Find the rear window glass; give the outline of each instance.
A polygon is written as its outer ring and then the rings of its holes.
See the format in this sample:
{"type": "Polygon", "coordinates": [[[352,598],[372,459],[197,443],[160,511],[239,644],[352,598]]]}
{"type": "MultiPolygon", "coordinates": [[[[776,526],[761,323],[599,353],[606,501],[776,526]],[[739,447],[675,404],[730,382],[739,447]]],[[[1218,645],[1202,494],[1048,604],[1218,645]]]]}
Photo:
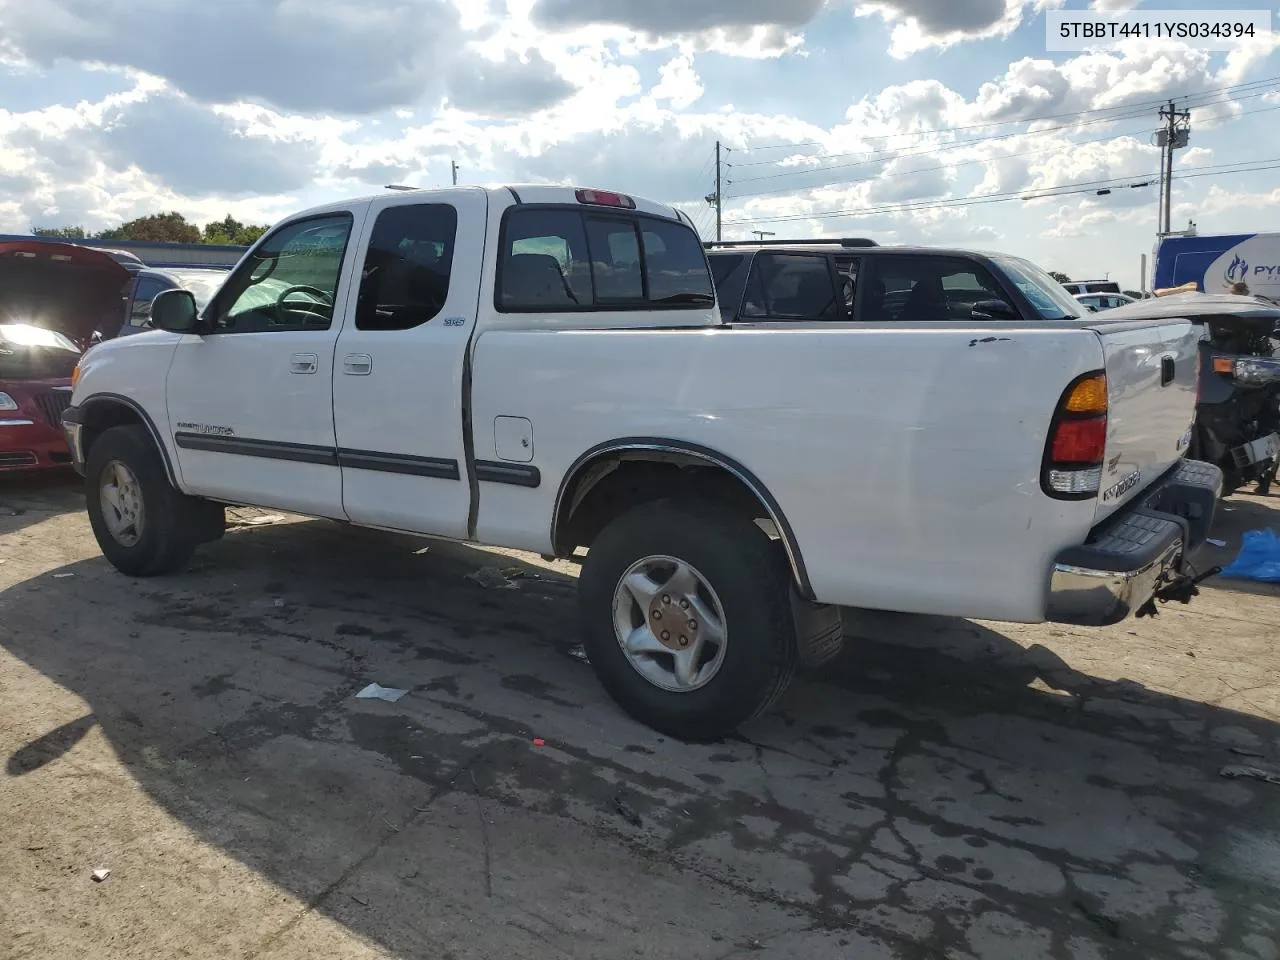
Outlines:
{"type": "Polygon", "coordinates": [[[683,224],[654,218],[618,216],[583,211],[529,207],[513,209],[506,217],[497,296],[498,308],[507,311],[570,311],[588,309],[641,309],[709,306],[716,301],[704,251],[695,233],[683,224]]]}

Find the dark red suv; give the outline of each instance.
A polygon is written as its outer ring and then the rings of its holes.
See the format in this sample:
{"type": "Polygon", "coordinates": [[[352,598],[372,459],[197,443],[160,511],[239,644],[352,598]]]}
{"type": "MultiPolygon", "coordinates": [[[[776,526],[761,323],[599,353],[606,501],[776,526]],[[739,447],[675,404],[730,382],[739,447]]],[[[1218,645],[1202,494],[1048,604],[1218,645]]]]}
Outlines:
{"type": "Polygon", "coordinates": [[[55,467],[71,463],[61,426],[61,412],[70,404],[72,371],[96,329],[118,329],[131,274],[108,254],[79,245],[42,241],[0,241],[0,472],[55,467]]]}

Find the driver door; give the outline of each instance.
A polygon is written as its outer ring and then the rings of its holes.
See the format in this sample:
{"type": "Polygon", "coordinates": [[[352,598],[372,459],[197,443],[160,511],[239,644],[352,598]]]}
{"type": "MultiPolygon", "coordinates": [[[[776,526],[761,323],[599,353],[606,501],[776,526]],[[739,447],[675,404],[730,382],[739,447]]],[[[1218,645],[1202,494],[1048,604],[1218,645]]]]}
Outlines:
{"type": "Polygon", "coordinates": [[[266,506],[343,520],[340,470],[337,464],[332,398],[334,348],[358,260],[355,242],[367,206],[358,204],[286,223],[272,232],[242,260],[204,312],[201,335],[183,335],[170,368],[166,386],[169,428],[173,435],[182,482],[189,493],[231,502],[266,506]]]}

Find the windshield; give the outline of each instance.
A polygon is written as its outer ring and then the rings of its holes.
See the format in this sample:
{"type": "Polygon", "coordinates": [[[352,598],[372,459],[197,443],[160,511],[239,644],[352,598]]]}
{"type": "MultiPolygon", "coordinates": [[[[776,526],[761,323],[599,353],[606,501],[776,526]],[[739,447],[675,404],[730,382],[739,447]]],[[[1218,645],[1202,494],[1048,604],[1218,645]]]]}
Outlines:
{"type": "Polygon", "coordinates": [[[29,379],[49,379],[69,377],[80,355],[80,349],[65,336],[57,332],[27,324],[11,324],[0,324],[0,379],[16,380],[29,379]]]}
{"type": "Polygon", "coordinates": [[[1066,289],[1045,272],[1029,261],[1012,257],[994,257],[995,261],[1003,268],[1007,276],[1029,300],[1043,320],[1058,320],[1079,318],[1084,315],[1082,307],[1066,289]]]}

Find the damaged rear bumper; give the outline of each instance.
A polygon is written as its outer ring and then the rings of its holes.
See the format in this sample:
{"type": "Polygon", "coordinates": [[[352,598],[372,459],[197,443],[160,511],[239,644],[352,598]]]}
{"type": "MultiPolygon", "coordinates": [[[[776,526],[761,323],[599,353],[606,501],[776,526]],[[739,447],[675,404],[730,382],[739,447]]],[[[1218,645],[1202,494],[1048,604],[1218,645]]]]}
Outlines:
{"type": "Polygon", "coordinates": [[[1046,619],[1054,622],[1094,626],[1114,624],[1128,617],[1153,598],[1159,588],[1181,572],[1186,555],[1206,539],[1222,489],[1223,474],[1215,465],[1186,459],[1144,494],[1090,533],[1087,543],[1064,550],[1055,557],[1046,619]]]}

